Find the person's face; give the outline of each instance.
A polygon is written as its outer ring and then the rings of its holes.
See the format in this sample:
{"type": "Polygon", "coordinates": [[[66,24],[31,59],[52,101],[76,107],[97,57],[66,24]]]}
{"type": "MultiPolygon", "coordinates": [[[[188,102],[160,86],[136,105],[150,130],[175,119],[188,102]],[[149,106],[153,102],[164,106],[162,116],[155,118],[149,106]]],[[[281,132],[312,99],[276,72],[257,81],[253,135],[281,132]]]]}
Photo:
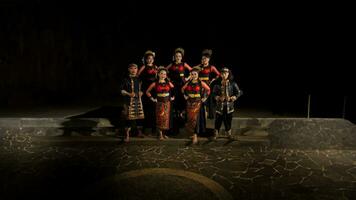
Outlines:
{"type": "Polygon", "coordinates": [[[167,78],[167,72],[165,70],[161,70],[159,73],[159,77],[160,79],[164,79],[167,78]]]}
{"type": "Polygon", "coordinates": [[[153,64],[154,60],[154,57],[152,55],[148,55],[146,59],[146,63],[149,64],[153,64]]]}
{"type": "Polygon", "coordinates": [[[131,76],[132,75],[136,75],[138,70],[138,68],[134,66],[131,66],[128,70],[131,76]]]}
{"type": "Polygon", "coordinates": [[[199,76],[198,77],[198,72],[197,71],[193,71],[192,73],[191,71],[192,78],[193,80],[197,80],[199,76]]]}
{"type": "Polygon", "coordinates": [[[224,80],[227,80],[229,75],[229,72],[223,72],[222,71],[221,76],[224,80]]]}
{"type": "Polygon", "coordinates": [[[175,61],[180,63],[182,60],[182,54],[180,52],[176,52],[178,53],[175,53],[175,61]]]}
{"type": "Polygon", "coordinates": [[[201,61],[203,65],[205,65],[209,64],[210,58],[206,56],[202,56],[202,57],[201,61]]]}

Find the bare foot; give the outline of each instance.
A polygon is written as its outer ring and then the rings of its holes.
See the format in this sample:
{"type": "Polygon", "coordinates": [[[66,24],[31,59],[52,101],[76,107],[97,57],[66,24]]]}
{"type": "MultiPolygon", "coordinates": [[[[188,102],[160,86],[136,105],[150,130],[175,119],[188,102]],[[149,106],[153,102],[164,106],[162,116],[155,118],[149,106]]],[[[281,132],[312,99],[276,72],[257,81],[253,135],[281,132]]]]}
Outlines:
{"type": "Polygon", "coordinates": [[[125,143],[129,142],[129,136],[127,135],[124,140],[124,142],[127,142],[125,143]]]}
{"type": "Polygon", "coordinates": [[[145,135],[140,131],[139,130],[137,137],[141,138],[145,138],[145,135]]]}
{"type": "Polygon", "coordinates": [[[195,134],[192,138],[192,144],[197,144],[198,143],[198,139],[196,135],[195,134]]]}

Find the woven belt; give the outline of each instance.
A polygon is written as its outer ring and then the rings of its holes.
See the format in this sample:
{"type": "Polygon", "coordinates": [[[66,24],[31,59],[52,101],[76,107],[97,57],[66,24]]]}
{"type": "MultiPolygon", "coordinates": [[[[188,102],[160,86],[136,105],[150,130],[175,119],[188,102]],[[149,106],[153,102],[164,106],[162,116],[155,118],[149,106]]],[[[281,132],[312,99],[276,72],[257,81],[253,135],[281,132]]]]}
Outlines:
{"type": "Polygon", "coordinates": [[[189,94],[187,95],[191,98],[197,98],[202,96],[199,94],[189,94]]]}
{"type": "Polygon", "coordinates": [[[157,96],[160,97],[165,97],[169,96],[169,93],[158,93],[157,96]]]}

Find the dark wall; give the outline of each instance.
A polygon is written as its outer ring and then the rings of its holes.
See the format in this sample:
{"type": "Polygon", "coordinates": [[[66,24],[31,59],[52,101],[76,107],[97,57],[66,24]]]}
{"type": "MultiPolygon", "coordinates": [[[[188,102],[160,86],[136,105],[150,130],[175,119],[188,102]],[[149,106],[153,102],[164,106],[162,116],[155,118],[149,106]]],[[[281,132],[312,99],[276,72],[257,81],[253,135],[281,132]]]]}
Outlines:
{"type": "Polygon", "coordinates": [[[160,65],[166,65],[170,62],[174,48],[180,46],[186,49],[186,60],[191,66],[199,63],[201,50],[205,48],[213,48],[212,63],[218,67],[227,66],[232,68],[238,82],[245,93],[239,104],[243,107],[268,108],[278,113],[293,112],[305,115],[308,94],[312,95],[312,115],[317,116],[341,117],[345,95],[347,100],[347,115],[355,117],[355,93],[356,89],[355,52],[355,17],[349,12],[341,12],[346,5],[300,3],[299,5],[270,3],[256,4],[240,3],[236,6],[224,2],[192,4],[184,1],[177,4],[133,1],[122,1],[118,4],[78,2],[46,1],[2,1],[0,9],[0,101],[3,106],[31,104],[62,103],[92,99],[108,99],[117,98],[120,79],[125,72],[127,64],[133,62],[141,64],[142,55],[148,48],[157,52],[156,62],[160,65]]]}

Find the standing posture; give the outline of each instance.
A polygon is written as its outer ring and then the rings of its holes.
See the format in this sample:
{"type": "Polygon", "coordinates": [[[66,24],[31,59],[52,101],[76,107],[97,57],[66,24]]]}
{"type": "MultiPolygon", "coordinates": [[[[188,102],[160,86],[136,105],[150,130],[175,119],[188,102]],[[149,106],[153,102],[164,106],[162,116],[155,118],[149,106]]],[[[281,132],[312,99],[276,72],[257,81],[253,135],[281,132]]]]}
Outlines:
{"type": "Polygon", "coordinates": [[[233,76],[228,68],[223,68],[221,71],[221,78],[217,79],[213,89],[213,96],[216,101],[216,115],[215,122],[214,139],[218,138],[219,131],[223,122],[224,122],[225,130],[227,136],[232,139],[231,129],[232,117],[234,110],[234,104],[236,100],[240,97],[242,93],[239,88],[236,82],[233,81],[233,76]]]}
{"type": "Polygon", "coordinates": [[[173,118],[172,131],[175,135],[179,133],[179,129],[183,124],[183,113],[185,109],[186,105],[183,94],[180,91],[182,87],[186,81],[186,77],[185,76],[186,72],[190,72],[192,69],[188,64],[182,61],[182,60],[184,56],[184,49],[180,48],[176,48],[174,52],[174,57],[173,62],[166,67],[169,73],[169,77],[175,87],[174,88],[175,101],[173,103],[173,118]]]}
{"type": "Polygon", "coordinates": [[[121,85],[121,94],[125,97],[124,102],[124,106],[123,113],[125,117],[126,121],[125,129],[126,135],[124,141],[129,142],[130,132],[132,129],[137,128],[139,132],[139,137],[142,133],[141,132],[140,120],[144,119],[144,114],[143,107],[141,99],[142,95],[141,86],[141,82],[137,76],[138,68],[136,64],[129,64],[128,69],[129,74],[128,77],[124,78],[121,85]]]}
{"type": "MultiPolygon", "coordinates": [[[[146,91],[150,85],[154,82],[155,82],[157,73],[157,67],[154,63],[155,53],[149,50],[145,52],[144,57],[144,64],[140,69],[138,73],[138,75],[142,81],[142,91],[146,91]]],[[[143,125],[144,132],[148,129],[146,128],[151,128],[151,132],[153,136],[154,135],[156,131],[155,123],[154,118],[155,120],[155,105],[146,95],[142,98],[144,109],[145,107],[145,114],[144,127],[143,125]]]]}
{"type": "MultiPolygon", "coordinates": [[[[213,87],[212,82],[213,84],[214,80],[220,76],[220,72],[216,69],[216,67],[210,64],[210,60],[212,55],[212,50],[208,49],[204,49],[202,53],[201,63],[202,64],[198,65],[201,69],[199,73],[199,79],[209,85],[209,87],[213,87]]],[[[208,97],[208,98],[205,104],[207,108],[207,116],[209,119],[213,119],[214,117],[214,103],[212,98],[208,97]]]]}
{"type": "Polygon", "coordinates": [[[181,90],[187,102],[186,111],[187,109],[187,121],[186,128],[188,132],[192,135],[192,143],[195,144],[198,142],[197,134],[199,134],[201,130],[205,130],[205,110],[201,109],[202,105],[206,100],[210,93],[210,89],[208,85],[204,82],[199,80],[199,75],[200,67],[194,67],[191,72],[191,80],[184,85],[181,90]]]}
{"type": "Polygon", "coordinates": [[[168,138],[164,132],[162,131],[166,131],[170,128],[171,108],[171,101],[173,101],[175,97],[171,95],[171,92],[174,87],[172,83],[167,79],[167,71],[164,67],[160,67],[158,70],[158,80],[150,85],[146,92],[146,94],[150,99],[152,102],[156,103],[155,113],[156,115],[156,127],[158,128],[159,134],[159,139],[161,140],[166,139],[168,138]],[[155,99],[152,95],[150,90],[155,89],[156,93],[156,97],[155,99]]]}

